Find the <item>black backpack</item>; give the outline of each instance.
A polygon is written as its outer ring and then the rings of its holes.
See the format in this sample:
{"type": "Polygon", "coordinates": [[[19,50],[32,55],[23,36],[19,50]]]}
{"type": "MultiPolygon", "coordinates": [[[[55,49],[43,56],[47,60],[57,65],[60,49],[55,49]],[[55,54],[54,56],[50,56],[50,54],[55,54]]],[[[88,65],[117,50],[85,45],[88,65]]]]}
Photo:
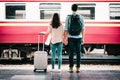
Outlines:
{"type": "Polygon", "coordinates": [[[80,16],[78,15],[69,15],[68,24],[69,24],[68,29],[68,33],[71,35],[75,35],[73,36],[79,35],[82,29],[82,24],[80,20],[80,16]]]}

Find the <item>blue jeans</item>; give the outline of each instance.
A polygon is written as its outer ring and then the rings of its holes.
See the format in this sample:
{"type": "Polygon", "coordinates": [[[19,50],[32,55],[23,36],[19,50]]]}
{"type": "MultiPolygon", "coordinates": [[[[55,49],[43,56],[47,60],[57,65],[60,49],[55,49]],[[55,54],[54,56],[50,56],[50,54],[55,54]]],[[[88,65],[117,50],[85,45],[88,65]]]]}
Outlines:
{"type": "Polygon", "coordinates": [[[81,46],[82,38],[68,38],[68,46],[69,60],[69,67],[73,67],[74,65],[74,54],[75,52],[77,56],[75,57],[77,58],[76,61],[76,67],[80,67],[81,59],[81,46]]]}
{"type": "Polygon", "coordinates": [[[52,44],[51,42],[51,52],[52,50],[51,57],[52,57],[51,61],[52,65],[52,69],[54,69],[55,61],[55,57],[57,53],[58,59],[58,69],[62,68],[61,67],[62,61],[62,46],[63,46],[62,42],[58,42],[60,43],[52,44]]]}

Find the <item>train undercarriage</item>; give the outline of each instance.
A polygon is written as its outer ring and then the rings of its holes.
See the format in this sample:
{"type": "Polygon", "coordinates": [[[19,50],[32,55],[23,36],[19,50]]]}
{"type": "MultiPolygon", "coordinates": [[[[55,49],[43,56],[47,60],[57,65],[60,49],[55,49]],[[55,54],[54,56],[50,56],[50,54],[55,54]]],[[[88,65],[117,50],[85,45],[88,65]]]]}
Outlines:
{"type": "MultiPolygon", "coordinates": [[[[33,60],[34,56],[34,52],[37,51],[38,47],[37,49],[37,44],[1,44],[0,47],[0,59],[7,60],[7,59],[16,60],[33,60]]],[[[104,50],[103,54],[112,55],[116,55],[114,56],[120,55],[120,44],[115,45],[111,44],[112,45],[108,44],[110,45],[96,44],[84,44],[86,45],[82,45],[82,53],[85,54],[91,54],[89,53],[95,49],[95,48],[98,49],[102,49],[104,50]]],[[[68,55],[68,47],[66,46],[63,47],[63,53],[61,54],[65,55],[68,55]]],[[[46,50],[49,56],[50,54],[50,46],[45,45],[45,52],[46,50]]],[[[40,44],[40,50],[42,50],[42,44],[40,44]]]]}

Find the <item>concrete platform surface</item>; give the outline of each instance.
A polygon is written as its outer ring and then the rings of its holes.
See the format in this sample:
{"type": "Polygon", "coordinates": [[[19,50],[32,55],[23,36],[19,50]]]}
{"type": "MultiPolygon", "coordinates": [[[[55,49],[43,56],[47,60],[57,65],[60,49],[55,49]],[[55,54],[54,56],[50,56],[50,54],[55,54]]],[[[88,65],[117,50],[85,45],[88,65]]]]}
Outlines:
{"type": "Polygon", "coordinates": [[[120,65],[81,65],[81,71],[80,73],[76,73],[76,70],[74,66],[74,72],[72,73],[70,73],[66,70],[68,70],[68,66],[67,64],[63,64],[62,67],[61,72],[58,72],[57,69],[57,65],[55,65],[56,71],[52,72],[51,71],[51,66],[49,63],[46,74],[44,71],[40,70],[36,72],[32,71],[34,70],[34,65],[29,64],[17,65],[4,65],[0,64],[0,80],[120,80],[120,65]]]}

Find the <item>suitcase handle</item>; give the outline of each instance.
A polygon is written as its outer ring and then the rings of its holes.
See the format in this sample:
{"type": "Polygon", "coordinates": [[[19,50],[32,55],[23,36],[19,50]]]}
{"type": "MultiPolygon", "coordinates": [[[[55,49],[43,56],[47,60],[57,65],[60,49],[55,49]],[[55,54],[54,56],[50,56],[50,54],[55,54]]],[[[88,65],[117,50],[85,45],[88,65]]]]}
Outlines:
{"type": "Polygon", "coordinates": [[[38,36],[38,52],[39,50],[40,44],[39,46],[40,40],[40,36],[42,36],[43,38],[43,52],[44,50],[44,38],[45,35],[41,33],[39,33],[38,36]]]}

